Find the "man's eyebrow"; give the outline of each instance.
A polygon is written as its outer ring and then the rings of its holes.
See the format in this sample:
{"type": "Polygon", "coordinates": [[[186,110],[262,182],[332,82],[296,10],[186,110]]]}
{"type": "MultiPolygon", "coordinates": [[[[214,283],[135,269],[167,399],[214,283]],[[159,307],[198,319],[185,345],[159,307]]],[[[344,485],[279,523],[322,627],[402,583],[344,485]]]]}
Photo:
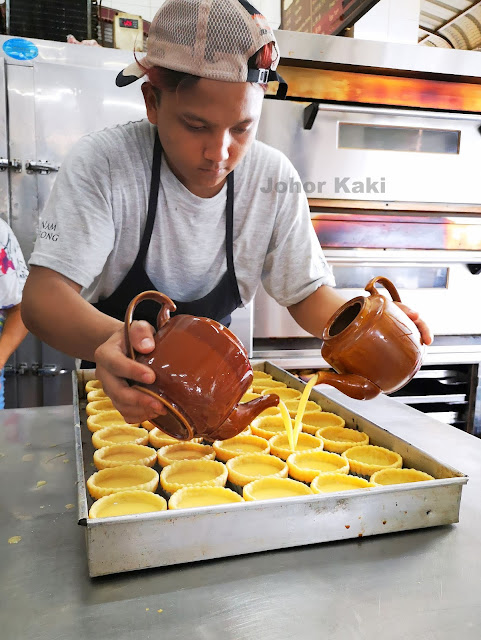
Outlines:
{"type": "MultiPolygon", "coordinates": [[[[203,118],[193,113],[189,112],[184,112],[183,114],[182,112],[181,116],[190,120],[194,120],[201,123],[205,125],[209,125],[213,124],[203,118]]],[[[236,126],[250,124],[253,122],[253,118],[247,118],[239,122],[232,126],[236,126]]]]}

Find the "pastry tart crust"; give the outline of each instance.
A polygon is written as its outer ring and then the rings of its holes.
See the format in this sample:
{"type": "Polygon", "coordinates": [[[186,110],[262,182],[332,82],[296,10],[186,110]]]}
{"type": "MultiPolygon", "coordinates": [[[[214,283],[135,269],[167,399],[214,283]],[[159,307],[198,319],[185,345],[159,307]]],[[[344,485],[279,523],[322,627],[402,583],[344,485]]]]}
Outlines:
{"type": "Polygon", "coordinates": [[[324,442],[324,450],[340,454],[354,446],[369,445],[369,437],[366,433],[352,429],[343,427],[330,426],[318,429],[316,435],[324,442]]]}
{"type": "Polygon", "coordinates": [[[123,465],[116,467],[100,470],[90,476],[87,481],[87,488],[92,498],[96,499],[122,491],[131,490],[141,490],[153,492],[157,489],[159,482],[159,475],[157,471],[149,467],[141,465],[123,465]]]}
{"type": "Polygon", "coordinates": [[[220,462],[213,460],[185,460],[175,462],[165,467],[160,474],[160,482],[163,489],[170,494],[174,493],[178,490],[186,486],[217,486],[224,487],[227,480],[227,467],[220,462]]]}
{"type": "Polygon", "coordinates": [[[167,501],[162,497],[149,491],[135,490],[130,491],[123,491],[102,497],[93,504],[89,512],[89,518],[95,518],[119,516],[130,515],[140,513],[145,513],[163,511],[167,509],[167,501]]]}
{"type": "MultiPolygon", "coordinates": [[[[284,460],[286,460],[293,452],[289,446],[288,438],[286,433],[281,433],[272,437],[269,442],[272,454],[284,460]]],[[[299,433],[296,451],[323,450],[323,443],[321,439],[315,436],[303,432],[299,433]]]]}
{"type": "Polygon", "coordinates": [[[228,472],[229,481],[235,485],[242,487],[256,479],[268,476],[273,477],[285,478],[288,474],[288,468],[285,462],[274,456],[266,454],[257,453],[255,454],[247,454],[234,457],[227,461],[226,465],[228,472]]]}
{"type": "Polygon", "coordinates": [[[196,508],[204,506],[210,506],[233,503],[244,502],[244,499],[237,493],[229,489],[222,487],[199,487],[191,486],[180,489],[173,494],[169,500],[168,507],[170,509],[196,508]]]}
{"type": "Polygon", "coordinates": [[[95,466],[99,470],[130,464],[135,464],[153,467],[157,459],[157,453],[153,448],[143,445],[131,444],[120,444],[103,447],[95,451],[93,458],[95,466]]]}
{"type": "Polygon", "coordinates": [[[385,468],[402,468],[402,457],[397,453],[382,447],[371,445],[355,446],[348,449],[341,456],[349,463],[350,471],[355,474],[370,478],[375,472],[385,468]]]}
{"type": "Polygon", "coordinates": [[[349,471],[349,463],[340,456],[336,454],[328,452],[316,450],[312,451],[293,453],[287,458],[287,462],[289,469],[289,475],[293,478],[302,482],[311,483],[317,475],[324,473],[340,473],[347,474],[349,471]]]}
{"type": "Polygon", "coordinates": [[[213,443],[213,447],[218,460],[225,462],[232,458],[249,453],[259,453],[270,454],[270,445],[269,441],[261,437],[242,433],[242,434],[222,441],[218,440],[213,443]]]}
{"type": "Polygon", "coordinates": [[[266,477],[255,480],[244,486],[243,491],[243,496],[246,501],[252,501],[296,497],[306,495],[312,495],[312,491],[306,484],[287,478],[266,477]]]}
{"type": "Polygon", "coordinates": [[[112,425],[98,430],[93,433],[92,438],[93,445],[97,450],[105,446],[110,446],[121,443],[128,443],[144,445],[148,445],[148,433],[145,429],[128,425],[112,425]]]}

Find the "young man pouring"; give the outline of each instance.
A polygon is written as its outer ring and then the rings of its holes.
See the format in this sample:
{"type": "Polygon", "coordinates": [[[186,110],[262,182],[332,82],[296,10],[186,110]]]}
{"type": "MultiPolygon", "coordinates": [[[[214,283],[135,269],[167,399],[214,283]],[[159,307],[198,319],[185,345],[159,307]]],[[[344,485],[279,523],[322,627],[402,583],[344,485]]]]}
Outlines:
{"type": "MultiPolygon", "coordinates": [[[[163,406],[128,385],[125,379],[153,383],[154,373],[126,356],[122,321],[129,301],[141,291],[157,288],[175,301],[178,312],[209,317],[227,324],[233,310],[251,300],[260,282],[306,331],[319,338],[328,319],[345,301],[332,287],[335,283],[312,227],[305,194],[266,192],[265,184],[300,179],[285,155],[255,140],[267,80],[278,80],[281,94],[287,88],[275,71],[279,58],[276,40],[266,20],[245,0],[167,0],[152,21],[146,57],[125,69],[116,80],[120,87],[146,75],[142,88],[148,119],[116,127],[83,137],[62,166],[42,219],[57,226],[58,241],[38,238],[30,261],[31,271],[24,293],[23,314],[27,327],[47,343],[75,357],[94,362],[107,394],[128,422],[141,422],[163,412],[163,406]]],[[[144,307],[143,319],[132,324],[132,343],[137,352],[148,353],[153,349],[153,326],[157,309],[144,307]]],[[[426,343],[432,340],[428,329],[415,313],[402,307],[417,324],[426,343]]]]}

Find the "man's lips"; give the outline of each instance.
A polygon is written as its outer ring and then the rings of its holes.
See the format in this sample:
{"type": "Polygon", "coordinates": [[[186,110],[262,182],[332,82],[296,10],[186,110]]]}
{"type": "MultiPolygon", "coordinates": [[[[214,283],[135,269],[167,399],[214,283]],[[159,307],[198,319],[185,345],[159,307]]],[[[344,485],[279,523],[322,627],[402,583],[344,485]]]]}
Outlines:
{"type": "Polygon", "coordinates": [[[227,169],[225,168],[213,168],[215,169],[209,168],[200,168],[200,170],[209,174],[214,175],[219,175],[227,171],[227,169]]]}

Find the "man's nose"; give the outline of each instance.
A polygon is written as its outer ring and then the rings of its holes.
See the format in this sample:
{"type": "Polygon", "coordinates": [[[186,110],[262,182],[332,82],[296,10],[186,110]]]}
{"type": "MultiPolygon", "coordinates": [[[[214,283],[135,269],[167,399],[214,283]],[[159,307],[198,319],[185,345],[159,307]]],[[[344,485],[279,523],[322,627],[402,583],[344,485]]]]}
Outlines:
{"type": "Polygon", "coordinates": [[[212,136],[206,146],[204,153],[204,157],[210,161],[219,164],[227,160],[229,156],[229,152],[230,136],[228,132],[213,136],[212,136]]]}

